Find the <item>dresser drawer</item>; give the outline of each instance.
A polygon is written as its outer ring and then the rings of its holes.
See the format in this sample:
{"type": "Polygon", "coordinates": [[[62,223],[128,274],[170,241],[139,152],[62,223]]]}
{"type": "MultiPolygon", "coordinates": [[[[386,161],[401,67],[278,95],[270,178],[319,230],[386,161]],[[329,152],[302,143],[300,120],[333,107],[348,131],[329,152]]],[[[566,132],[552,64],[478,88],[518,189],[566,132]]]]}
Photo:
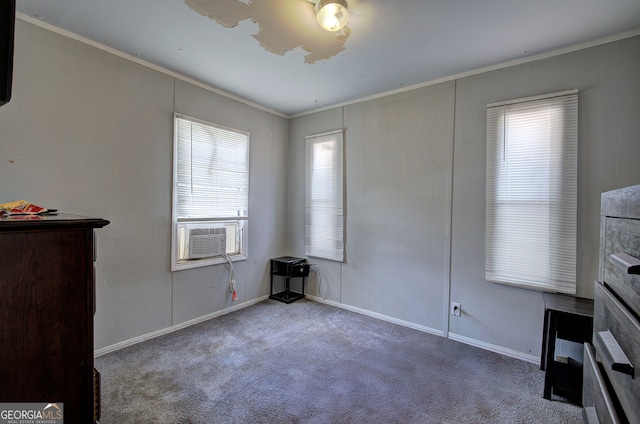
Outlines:
{"type": "Polygon", "coordinates": [[[602,263],[604,267],[604,281],[634,310],[636,314],[640,314],[640,275],[628,272],[640,272],[640,241],[640,220],[606,217],[604,227],[605,236],[602,263]],[[636,264],[636,268],[629,269],[629,265],[636,264]]]}
{"type": "Polygon", "coordinates": [[[640,364],[640,323],[612,293],[600,283],[595,283],[594,322],[594,334],[593,338],[594,346],[597,352],[597,359],[602,365],[614,390],[616,395],[630,422],[640,423],[640,374],[637,369],[640,364]]]}
{"type": "Polygon", "coordinates": [[[594,408],[599,422],[603,424],[617,424],[621,422],[618,417],[613,401],[608,392],[604,378],[601,373],[595,358],[595,354],[592,346],[585,342],[584,347],[584,367],[583,396],[583,404],[584,408],[594,408]]]}

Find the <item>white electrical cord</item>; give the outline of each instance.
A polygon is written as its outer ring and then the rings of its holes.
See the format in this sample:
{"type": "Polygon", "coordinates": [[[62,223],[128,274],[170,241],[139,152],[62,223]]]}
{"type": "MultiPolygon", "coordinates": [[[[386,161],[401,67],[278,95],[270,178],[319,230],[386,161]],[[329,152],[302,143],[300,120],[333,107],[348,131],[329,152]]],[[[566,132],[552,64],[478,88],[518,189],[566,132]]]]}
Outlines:
{"type": "Polygon", "coordinates": [[[230,277],[229,286],[229,292],[232,293],[232,301],[238,300],[237,299],[237,295],[236,291],[235,280],[233,264],[231,257],[229,255],[225,254],[223,256],[229,265],[229,269],[230,269],[229,273],[230,277]]]}
{"type": "Polygon", "coordinates": [[[326,299],[321,293],[321,275],[319,270],[316,266],[315,264],[309,264],[310,268],[313,269],[317,276],[318,280],[318,293],[320,297],[324,300],[326,300],[326,299]]]}

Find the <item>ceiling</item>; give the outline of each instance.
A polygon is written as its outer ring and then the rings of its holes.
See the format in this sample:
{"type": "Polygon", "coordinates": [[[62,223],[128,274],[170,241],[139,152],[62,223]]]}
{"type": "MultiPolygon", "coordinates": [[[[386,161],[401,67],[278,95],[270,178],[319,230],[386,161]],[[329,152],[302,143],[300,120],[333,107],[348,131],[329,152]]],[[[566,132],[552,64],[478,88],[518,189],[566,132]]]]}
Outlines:
{"type": "Polygon", "coordinates": [[[337,34],[322,31],[315,21],[313,5],[307,0],[16,0],[19,18],[60,28],[131,56],[185,76],[285,116],[289,116],[411,87],[503,63],[527,60],[578,46],[640,33],[640,0],[347,0],[352,17],[345,30],[337,34]]]}

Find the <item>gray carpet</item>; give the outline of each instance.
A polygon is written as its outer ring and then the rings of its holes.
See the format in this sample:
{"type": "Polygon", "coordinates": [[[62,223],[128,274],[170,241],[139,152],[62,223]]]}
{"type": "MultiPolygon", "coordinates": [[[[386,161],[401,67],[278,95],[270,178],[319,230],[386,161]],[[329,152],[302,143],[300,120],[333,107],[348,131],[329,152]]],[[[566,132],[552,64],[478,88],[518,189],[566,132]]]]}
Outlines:
{"type": "Polygon", "coordinates": [[[563,402],[543,400],[543,373],[536,365],[306,299],[288,305],[271,300],[96,358],[96,366],[102,373],[102,424],[153,423],[494,423],[581,423],[581,409],[563,402]]]}

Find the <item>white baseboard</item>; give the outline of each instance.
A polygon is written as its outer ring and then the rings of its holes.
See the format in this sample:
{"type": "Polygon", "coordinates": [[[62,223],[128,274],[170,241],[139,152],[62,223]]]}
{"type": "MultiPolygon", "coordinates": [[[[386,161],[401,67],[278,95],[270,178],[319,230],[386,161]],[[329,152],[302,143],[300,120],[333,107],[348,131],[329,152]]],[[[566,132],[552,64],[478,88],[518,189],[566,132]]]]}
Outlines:
{"type": "Polygon", "coordinates": [[[425,326],[406,321],[391,317],[378,313],[355,307],[343,304],[333,301],[310,295],[304,295],[309,299],[317,302],[326,304],[347,310],[378,319],[420,331],[439,336],[445,337],[445,331],[435,329],[425,326]]]}
{"type": "MultiPolygon", "coordinates": [[[[94,351],[94,356],[97,357],[176,331],[226,314],[255,304],[263,301],[269,298],[267,295],[262,297],[226,308],[222,310],[160,330],[117,343],[94,351]]],[[[444,331],[431,328],[363,309],[343,304],[333,301],[310,295],[305,295],[308,299],[340,308],[364,315],[413,329],[438,336],[445,337],[444,331]]],[[[527,354],[503,347],[480,341],[453,333],[449,332],[446,336],[452,340],[463,343],[518,359],[537,364],[540,364],[540,358],[536,356],[527,354]]]]}
{"type": "Polygon", "coordinates": [[[105,347],[94,351],[94,357],[98,357],[157,337],[206,321],[244,308],[250,306],[268,299],[268,296],[263,296],[256,299],[238,304],[232,306],[216,312],[200,317],[166,328],[150,333],[146,334],[105,347]]]}
{"type": "MultiPolygon", "coordinates": [[[[343,304],[333,301],[310,295],[305,296],[310,299],[317,302],[326,304],[386,321],[428,333],[444,337],[446,332],[428,327],[390,317],[363,309],[343,304]]],[[[452,340],[470,345],[486,350],[494,352],[518,359],[537,364],[540,364],[540,358],[536,356],[527,354],[521,352],[462,336],[449,332],[446,336],[452,340]]]]}
{"type": "Polygon", "coordinates": [[[448,337],[449,339],[470,345],[486,350],[494,352],[536,364],[540,364],[540,357],[524,353],[511,349],[470,338],[449,332],[448,337]]]}

